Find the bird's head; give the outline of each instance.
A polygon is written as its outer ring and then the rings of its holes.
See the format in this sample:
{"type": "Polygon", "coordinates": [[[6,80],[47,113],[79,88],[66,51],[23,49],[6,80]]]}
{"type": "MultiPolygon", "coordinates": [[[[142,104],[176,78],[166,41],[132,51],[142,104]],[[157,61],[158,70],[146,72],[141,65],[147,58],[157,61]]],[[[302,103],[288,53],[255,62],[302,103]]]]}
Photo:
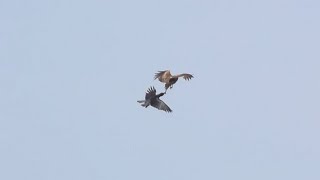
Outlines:
{"type": "Polygon", "coordinates": [[[159,97],[163,96],[165,93],[161,92],[163,93],[159,93],[159,97]]]}

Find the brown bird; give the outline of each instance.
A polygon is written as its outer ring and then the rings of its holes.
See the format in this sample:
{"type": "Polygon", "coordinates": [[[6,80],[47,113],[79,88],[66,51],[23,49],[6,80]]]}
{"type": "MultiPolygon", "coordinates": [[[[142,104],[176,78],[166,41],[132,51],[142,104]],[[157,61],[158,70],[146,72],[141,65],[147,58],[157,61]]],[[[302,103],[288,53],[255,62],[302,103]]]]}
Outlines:
{"type": "Polygon", "coordinates": [[[150,105],[160,110],[162,110],[166,112],[172,112],[168,105],[166,105],[163,101],[158,98],[162,96],[166,93],[164,93],[156,94],[156,89],[154,87],[150,87],[147,91],[145,96],[145,100],[139,100],[136,102],[143,103],[141,105],[146,108],[150,105]]]}
{"type": "Polygon", "coordinates": [[[184,79],[189,81],[192,77],[193,79],[193,75],[185,73],[176,75],[171,75],[170,70],[167,70],[163,71],[158,71],[158,73],[155,73],[154,79],[159,79],[159,81],[165,83],[165,93],[170,86],[170,90],[173,86],[173,84],[174,84],[178,81],[179,77],[183,77],[184,79]]]}

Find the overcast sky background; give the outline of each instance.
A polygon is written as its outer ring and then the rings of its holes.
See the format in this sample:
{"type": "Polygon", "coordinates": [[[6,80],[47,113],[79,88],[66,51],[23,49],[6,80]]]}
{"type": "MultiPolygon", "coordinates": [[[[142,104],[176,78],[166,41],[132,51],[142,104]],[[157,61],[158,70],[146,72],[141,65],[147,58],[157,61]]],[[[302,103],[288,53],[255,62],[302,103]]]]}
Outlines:
{"type": "Polygon", "coordinates": [[[87,0],[57,0],[53,1],[33,0],[0,0],[0,180],[129,180],[199,180],[203,179],[238,180],[320,180],[320,26],[320,2],[315,0],[269,0],[261,1],[245,0],[241,1],[229,0],[165,0],[159,1],[143,0],[128,1],[87,0]],[[174,112],[169,114],[150,107],[146,109],[140,106],[136,101],[143,98],[148,87],[155,86],[158,92],[164,91],[164,85],[153,79],[155,71],[169,69],[174,73],[191,73],[196,77],[189,82],[181,80],[162,98],[174,112]]]}

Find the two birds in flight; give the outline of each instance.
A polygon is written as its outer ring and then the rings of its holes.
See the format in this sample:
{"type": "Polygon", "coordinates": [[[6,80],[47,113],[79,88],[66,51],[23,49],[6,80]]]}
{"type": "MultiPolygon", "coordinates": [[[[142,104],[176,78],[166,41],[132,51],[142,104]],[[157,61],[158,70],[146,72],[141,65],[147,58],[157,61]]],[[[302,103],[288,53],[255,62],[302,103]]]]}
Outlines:
{"type": "Polygon", "coordinates": [[[156,94],[156,90],[154,87],[150,87],[147,91],[145,96],[145,100],[140,100],[136,102],[142,103],[141,105],[146,108],[150,105],[160,110],[162,110],[166,112],[172,112],[172,111],[168,105],[163,102],[160,98],[162,96],[167,93],[168,88],[170,88],[170,90],[173,86],[178,80],[181,77],[188,81],[193,78],[193,75],[185,73],[176,75],[171,75],[171,74],[169,70],[164,70],[166,71],[157,71],[159,72],[155,74],[154,79],[158,79],[160,82],[165,83],[165,92],[162,92],[158,94],[156,94]]]}

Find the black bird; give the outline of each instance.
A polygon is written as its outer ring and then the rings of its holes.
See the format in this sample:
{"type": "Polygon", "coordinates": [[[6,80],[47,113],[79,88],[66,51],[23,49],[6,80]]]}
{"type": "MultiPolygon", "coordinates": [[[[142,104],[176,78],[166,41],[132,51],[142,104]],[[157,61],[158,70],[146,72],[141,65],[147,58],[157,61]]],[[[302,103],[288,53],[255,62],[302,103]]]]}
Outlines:
{"type": "Polygon", "coordinates": [[[168,105],[166,105],[163,101],[158,98],[162,96],[166,93],[164,93],[156,94],[156,89],[154,87],[150,87],[147,91],[145,96],[145,100],[136,101],[144,104],[141,104],[142,106],[147,108],[150,105],[160,110],[162,110],[166,112],[172,112],[168,105]]]}

